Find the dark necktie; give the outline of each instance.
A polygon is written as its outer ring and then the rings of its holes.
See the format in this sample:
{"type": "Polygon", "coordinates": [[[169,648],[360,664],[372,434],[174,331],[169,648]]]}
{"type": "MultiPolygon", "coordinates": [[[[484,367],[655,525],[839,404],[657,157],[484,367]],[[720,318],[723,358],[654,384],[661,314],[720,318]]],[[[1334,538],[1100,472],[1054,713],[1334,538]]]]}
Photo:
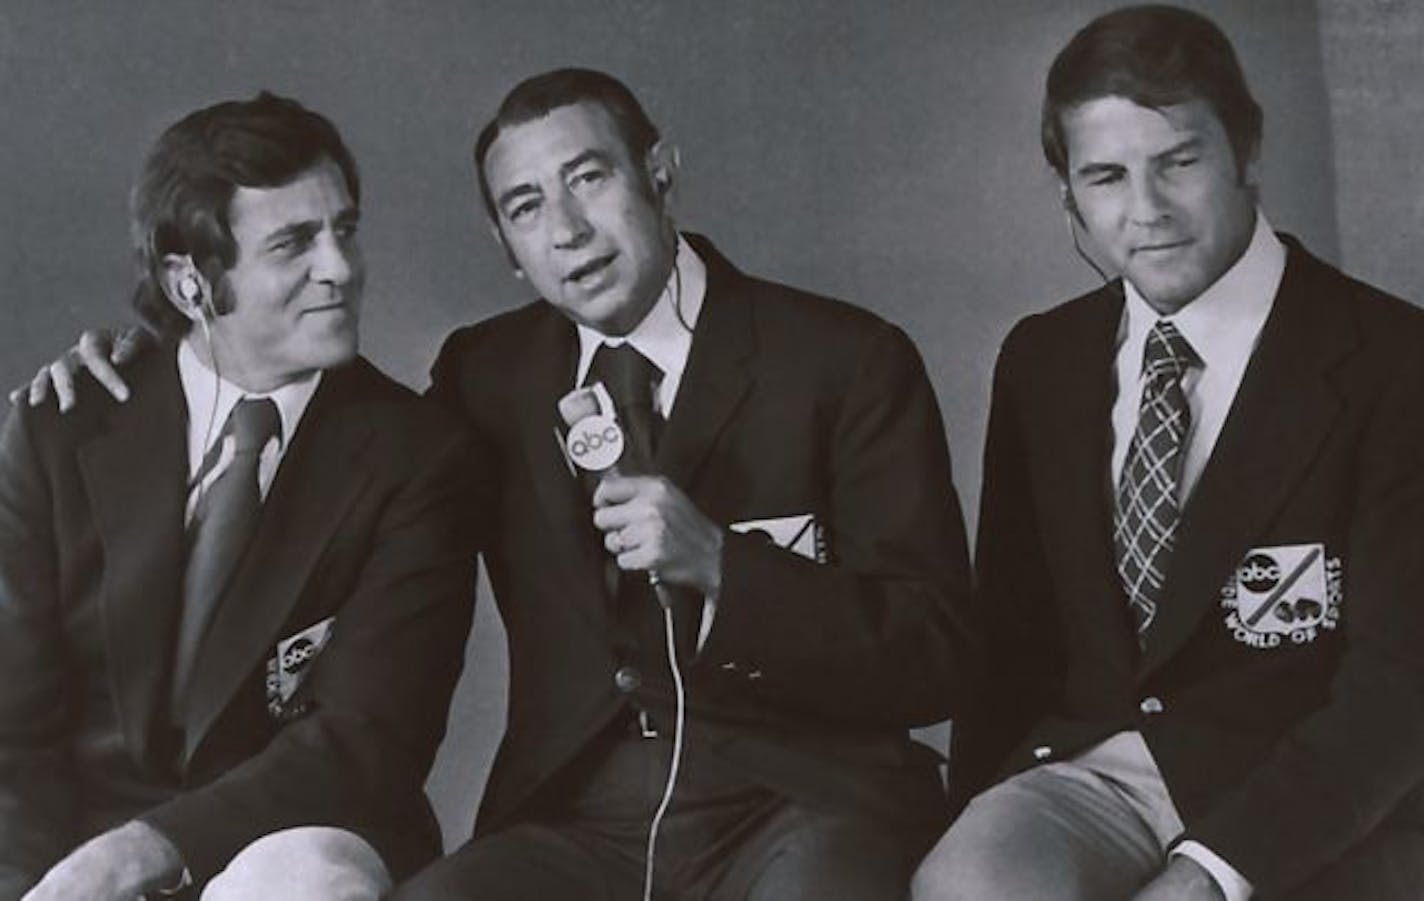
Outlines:
{"type": "MultiPolygon", "coordinates": [[[[625,436],[624,456],[619,460],[620,473],[631,475],[650,473],[663,420],[654,408],[654,393],[663,376],[661,369],[626,342],[617,346],[601,345],[593,357],[586,383],[602,382],[612,399],[625,436]]],[[[658,648],[663,644],[661,622],[655,622],[649,630],[649,614],[658,614],[656,601],[643,573],[624,573],[617,568],[615,559],[609,555],[611,570],[605,576],[624,606],[642,626],[636,630],[645,653],[653,649],[646,644],[656,640],[658,648]]],[[[694,652],[701,614],[702,599],[693,591],[666,586],[664,590],[672,599],[675,639],[680,659],[686,660],[694,652]]]]}
{"type": "MultiPolygon", "coordinates": [[[[175,723],[180,720],[193,669],[206,632],[215,615],[221,595],[234,568],[250,540],[262,504],[257,474],[260,452],[270,439],[280,433],[280,419],[275,404],[269,399],[248,399],[237,402],[212,453],[220,452],[226,436],[232,438],[233,453],[228,466],[200,495],[189,529],[189,547],[183,585],[183,607],[175,650],[172,689],[172,708],[175,723]]],[[[211,466],[200,466],[200,474],[211,466]]]]}
{"type": "Polygon", "coordinates": [[[1143,371],[1144,383],[1138,422],[1127,452],[1116,491],[1114,540],[1118,571],[1134,617],[1140,643],[1155,617],[1181,510],[1181,476],[1186,437],[1190,428],[1190,412],[1180,382],[1188,369],[1201,364],[1198,356],[1172,323],[1162,319],[1150,331],[1144,348],[1143,371]]]}

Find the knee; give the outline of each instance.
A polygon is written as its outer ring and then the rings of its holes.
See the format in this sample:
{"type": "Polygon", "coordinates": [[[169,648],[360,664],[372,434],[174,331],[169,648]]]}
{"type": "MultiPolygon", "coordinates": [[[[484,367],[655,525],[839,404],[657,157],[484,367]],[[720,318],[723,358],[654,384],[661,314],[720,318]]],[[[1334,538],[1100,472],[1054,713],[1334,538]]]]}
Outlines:
{"type": "Polygon", "coordinates": [[[967,849],[952,830],[943,837],[920,863],[911,880],[911,901],[982,901],[987,898],[1005,897],[1003,887],[1010,882],[1010,874],[995,871],[1002,858],[993,853],[979,853],[967,849]]]}
{"type": "Polygon", "coordinates": [[[391,888],[390,877],[379,855],[364,839],[352,832],[332,827],[297,827],[263,836],[241,850],[221,873],[208,883],[201,895],[202,901],[251,901],[274,898],[320,898],[335,901],[375,901],[391,888]]]}
{"type": "Polygon", "coordinates": [[[936,847],[919,865],[912,877],[910,894],[912,901],[952,901],[962,896],[954,893],[955,880],[951,865],[947,857],[937,853],[940,849],[936,847]]]}
{"type": "Polygon", "coordinates": [[[917,830],[913,833],[855,821],[816,818],[779,839],[771,849],[747,893],[747,899],[871,899],[904,898],[914,864],[927,838],[917,830]]]}

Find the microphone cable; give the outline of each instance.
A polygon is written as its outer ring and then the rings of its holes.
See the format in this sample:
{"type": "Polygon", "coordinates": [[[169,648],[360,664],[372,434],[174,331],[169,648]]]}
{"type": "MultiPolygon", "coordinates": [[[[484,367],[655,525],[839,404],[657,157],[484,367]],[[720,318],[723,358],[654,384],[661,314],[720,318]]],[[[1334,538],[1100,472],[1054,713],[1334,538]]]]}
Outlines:
{"type": "Polygon", "coordinates": [[[1081,245],[1075,220],[1081,223],[1076,202],[1071,192],[1065,192],[1063,199],[1063,207],[1065,223],[1076,255],[1093,270],[1105,285],[1111,284],[1111,280],[1105,272],[1086,252],[1081,245]]]}
{"type": "MultiPolygon", "coordinates": [[[[213,374],[213,395],[201,441],[201,446],[204,459],[213,451],[212,445],[216,443],[212,434],[216,423],[216,415],[221,397],[223,382],[207,316],[203,314],[198,321],[203,332],[213,374]]],[[[195,515],[213,479],[208,478],[222,456],[220,451],[218,457],[214,458],[211,467],[202,467],[201,459],[199,470],[192,476],[193,480],[189,488],[189,495],[196,489],[196,497],[191,499],[191,509],[195,515]]],[[[185,501],[185,510],[189,505],[185,501]]],[[[185,526],[188,518],[185,514],[185,526]]]]}
{"type": "Polygon", "coordinates": [[[665,641],[675,694],[675,715],[672,754],[663,795],[651,821],[646,848],[642,901],[652,901],[653,881],[656,845],[660,827],[670,805],[681,763],[686,723],[686,697],[683,677],[677,654],[671,598],[667,589],[652,571],[647,576],[662,609],[665,641]]]}

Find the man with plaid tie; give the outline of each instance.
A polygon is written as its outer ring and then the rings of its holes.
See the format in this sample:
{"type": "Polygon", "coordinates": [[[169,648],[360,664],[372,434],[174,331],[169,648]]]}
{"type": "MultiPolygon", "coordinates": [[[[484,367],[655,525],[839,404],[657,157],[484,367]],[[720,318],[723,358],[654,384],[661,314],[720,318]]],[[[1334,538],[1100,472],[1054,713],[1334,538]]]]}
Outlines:
{"type": "Polygon", "coordinates": [[[974,714],[956,723],[949,773],[956,800],[969,805],[919,869],[916,899],[1399,899],[1424,897],[1424,553],[1424,317],[1417,308],[1350,279],[1272,229],[1256,198],[1256,165],[1263,120],[1227,38],[1203,16],[1170,6],[1121,9],[1092,21],[1058,55],[1048,76],[1042,123],[1044,151],[1060,178],[1069,225],[1118,277],[1100,289],[1017,324],[1002,348],[995,377],[977,550],[980,610],[990,635],[992,686],[974,714]]]}
{"type": "Polygon", "coordinates": [[[145,893],[221,899],[373,899],[439,851],[439,833],[421,787],[440,737],[470,618],[473,570],[465,519],[465,434],[453,419],[384,376],[356,354],[364,270],[357,235],[359,183],[354,162],[331,122],[290,100],[264,94],[195,111],[157,140],[133,194],[133,230],[143,271],[134,306],[159,338],[123,372],[134,393],[122,404],[85,379],[76,409],[17,408],[0,431],[0,899],[130,901],[145,893]]]}

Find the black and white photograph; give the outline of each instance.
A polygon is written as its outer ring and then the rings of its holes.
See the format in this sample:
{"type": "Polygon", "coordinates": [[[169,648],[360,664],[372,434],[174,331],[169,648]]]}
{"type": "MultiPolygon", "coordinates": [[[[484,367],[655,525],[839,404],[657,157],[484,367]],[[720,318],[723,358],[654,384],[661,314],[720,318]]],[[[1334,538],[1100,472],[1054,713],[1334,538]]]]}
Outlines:
{"type": "Polygon", "coordinates": [[[1411,901],[1424,897],[1424,9],[1415,0],[998,0],[522,0],[124,0],[0,0],[0,564],[0,901],[546,901],[1411,901]]]}

